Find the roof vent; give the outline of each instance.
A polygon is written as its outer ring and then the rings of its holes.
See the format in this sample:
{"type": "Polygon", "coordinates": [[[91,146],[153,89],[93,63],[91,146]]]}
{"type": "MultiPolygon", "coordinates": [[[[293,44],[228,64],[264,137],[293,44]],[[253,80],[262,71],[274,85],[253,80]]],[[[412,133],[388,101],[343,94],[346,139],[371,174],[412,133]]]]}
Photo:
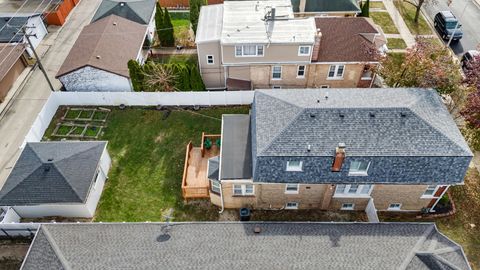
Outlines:
{"type": "Polygon", "coordinates": [[[375,118],[375,113],[371,112],[370,111],[369,115],[371,118],[375,118]]]}
{"type": "Polygon", "coordinates": [[[125,4],[125,2],[121,2],[120,5],[120,6],[124,6],[125,4]]]}
{"type": "Polygon", "coordinates": [[[255,226],[253,230],[255,234],[259,234],[261,231],[261,227],[259,226],[255,226]]]}
{"type": "Polygon", "coordinates": [[[102,56],[98,55],[97,54],[96,59],[101,59],[101,57],[102,56]]]}
{"type": "Polygon", "coordinates": [[[164,242],[168,241],[171,237],[169,234],[165,233],[163,234],[162,234],[157,237],[157,241],[160,242],[164,242]]]}
{"type": "Polygon", "coordinates": [[[113,22],[113,25],[116,26],[117,26],[117,22],[113,22]]]}
{"type": "Polygon", "coordinates": [[[317,103],[320,103],[320,101],[321,100],[317,99],[317,103]]]}
{"type": "Polygon", "coordinates": [[[344,118],[345,117],[344,113],[339,113],[339,117],[342,118],[344,118]]]}
{"type": "Polygon", "coordinates": [[[311,113],[309,114],[311,118],[315,118],[316,115],[313,113],[311,113]]]}
{"type": "Polygon", "coordinates": [[[400,116],[404,118],[408,115],[404,112],[401,112],[400,115],[400,116]]]}
{"type": "Polygon", "coordinates": [[[311,146],[309,143],[307,147],[307,152],[310,152],[311,150],[311,146]]]}
{"type": "Polygon", "coordinates": [[[326,101],[327,99],[328,101],[328,92],[326,92],[324,97],[326,101]]]}
{"type": "Polygon", "coordinates": [[[49,162],[51,162],[55,159],[51,158],[48,158],[47,161],[49,162]]]}

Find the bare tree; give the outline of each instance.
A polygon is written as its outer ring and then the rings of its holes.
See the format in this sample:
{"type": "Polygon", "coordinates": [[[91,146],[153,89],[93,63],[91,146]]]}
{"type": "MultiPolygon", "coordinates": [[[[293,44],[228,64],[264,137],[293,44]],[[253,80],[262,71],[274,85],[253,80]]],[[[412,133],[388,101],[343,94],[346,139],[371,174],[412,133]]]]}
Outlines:
{"type": "Polygon", "coordinates": [[[412,5],[416,8],[416,10],[414,20],[415,23],[418,23],[419,18],[420,14],[421,8],[426,2],[430,2],[435,5],[437,0],[416,0],[418,1],[412,0],[403,0],[403,1],[412,5]]]}
{"type": "Polygon", "coordinates": [[[143,73],[145,78],[144,82],[149,89],[153,91],[173,92],[177,90],[175,87],[176,76],[171,68],[167,67],[166,65],[153,63],[147,63],[148,66],[143,73]]]}

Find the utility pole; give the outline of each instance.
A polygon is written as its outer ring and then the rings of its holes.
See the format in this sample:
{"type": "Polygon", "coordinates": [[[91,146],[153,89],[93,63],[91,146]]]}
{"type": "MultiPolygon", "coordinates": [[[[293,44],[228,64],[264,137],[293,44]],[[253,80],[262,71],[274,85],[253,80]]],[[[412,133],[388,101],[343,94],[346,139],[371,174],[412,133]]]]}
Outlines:
{"type": "Polygon", "coordinates": [[[28,42],[29,46],[33,52],[40,69],[44,75],[47,81],[52,92],[54,92],[55,91],[51,82],[47,75],[46,71],[43,66],[39,57],[35,50],[34,46],[33,46],[29,37],[32,36],[36,36],[34,35],[27,34],[26,30],[26,27],[22,27],[22,31],[28,42]]]}

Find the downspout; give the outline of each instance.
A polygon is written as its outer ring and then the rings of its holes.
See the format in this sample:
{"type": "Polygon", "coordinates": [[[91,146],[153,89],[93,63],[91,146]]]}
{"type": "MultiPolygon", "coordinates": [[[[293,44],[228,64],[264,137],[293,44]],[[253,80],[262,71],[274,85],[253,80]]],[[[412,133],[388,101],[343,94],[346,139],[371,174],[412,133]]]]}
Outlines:
{"type": "Polygon", "coordinates": [[[220,181],[219,180],[220,184],[220,191],[221,207],[221,211],[220,209],[219,214],[222,214],[224,211],[224,206],[223,191],[222,182],[220,181]]]}
{"type": "Polygon", "coordinates": [[[446,193],[450,187],[450,186],[449,184],[437,199],[433,206],[431,207],[429,212],[433,212],[432,211],[436,206],[441,199],[446,193]]]}

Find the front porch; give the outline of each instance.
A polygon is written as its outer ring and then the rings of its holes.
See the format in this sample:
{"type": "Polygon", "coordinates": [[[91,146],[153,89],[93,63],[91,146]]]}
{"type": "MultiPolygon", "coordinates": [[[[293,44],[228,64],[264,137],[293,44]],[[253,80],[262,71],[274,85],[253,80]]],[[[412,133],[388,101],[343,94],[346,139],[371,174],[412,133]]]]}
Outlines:
{"type": "Polygon", "coordinates": [[[208,159],[220,155],[220,141],[221,135],[214,134],[214,135],[202,133],[201,147],[194,147],[191,141],[186,148],[186,153],[183,177],[182,182],[182,195],[185,200],[203,198],[209,198],[209,191],[210,185],[207,177],[208,159]]]}

